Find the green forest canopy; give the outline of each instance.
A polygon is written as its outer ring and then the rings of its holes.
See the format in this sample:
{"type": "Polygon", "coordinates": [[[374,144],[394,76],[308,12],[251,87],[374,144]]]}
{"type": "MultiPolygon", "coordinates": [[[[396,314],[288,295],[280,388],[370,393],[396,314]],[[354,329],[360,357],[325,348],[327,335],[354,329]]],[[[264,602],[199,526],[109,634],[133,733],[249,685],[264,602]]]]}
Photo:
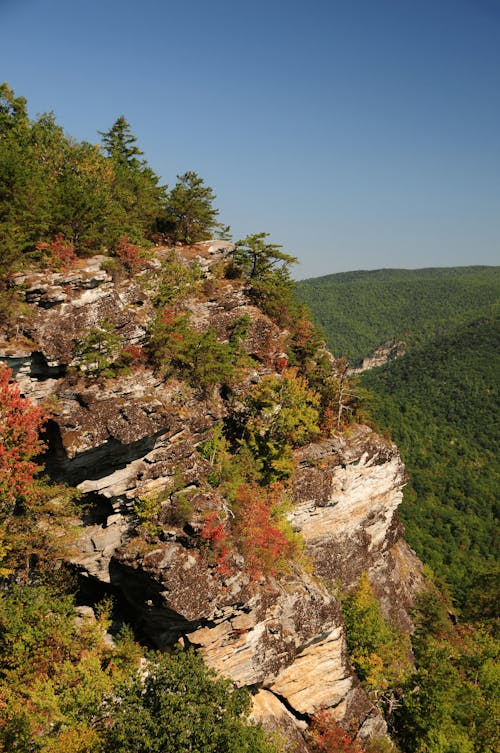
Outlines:
{"type": "Polygon", "coordinates": [[[324,327],[326,339],[337,355],[345,355],[355,363],[389,339],[405,341],[407,353],[382,367],[362,373],[360,382],[373,393],[372,415],[381,429],[390,433],[399,447],[410,475],[401,510],[409,541],[424,562],[431,565],[437,578],[449,586],[457,605],[468,618],[490,617],[495,610],[495,591],[498,584],[497,556],[498,422],[499,327],[500,267],[457,267],[445,269],[359,271],[339,274],[297,283],[300,297],[309,304],[316,322],[324,327]]]}
{"type": "Polygon", "coordinates": [[[375,419],[384,430],[389,430],[400,449],[410,475],[401,512],[410,542],[425,562],[431,565],[436,575],[449,584],[458,603],[467,613],[491,612],[495,602],[480,604],[497,572],[497,539],[499,470],[498,455],[498,376],[500,372],[499,337],[499,318],[492,315],[456,327],[380,368],[362,374],[362,383],[376,395],[372,410],[375,419]]]}
{"type": "Polygon", "coordinates": [[[471,266],[414,270],[387,269],[341,273],[297,282],[298,297],[311,309],[315,321],[323,330],[329,347],[336,357],[344,356],[353,364],[358,363],[377,347],[392,339],[414,341],[424,339],[436,332],[443,331],[451,324],[486,314],[498,306],[500,295],[500,267],[471,266]]]}

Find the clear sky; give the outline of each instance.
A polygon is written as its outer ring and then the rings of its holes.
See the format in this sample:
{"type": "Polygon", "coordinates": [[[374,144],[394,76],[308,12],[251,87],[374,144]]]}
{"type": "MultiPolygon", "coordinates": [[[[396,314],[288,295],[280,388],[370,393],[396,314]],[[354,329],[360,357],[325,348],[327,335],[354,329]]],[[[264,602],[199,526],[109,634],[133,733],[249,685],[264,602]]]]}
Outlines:
{"type": "Polygon", "coordinates": [[[294,274],[299,278],[355,269],[492,264],[500,264],[500,0],[144,0],[0,0],[0,79],[27,98],[30,115],[53,110],[59,123],[74,137],[98,143],[97,130],[108,130],[118,116],[125,115],[150,165],[169,186],[186,170],[197,171],[215,191],[221,220],[231,225],[234,239],[263,230],[301,261],[294,274]]]}

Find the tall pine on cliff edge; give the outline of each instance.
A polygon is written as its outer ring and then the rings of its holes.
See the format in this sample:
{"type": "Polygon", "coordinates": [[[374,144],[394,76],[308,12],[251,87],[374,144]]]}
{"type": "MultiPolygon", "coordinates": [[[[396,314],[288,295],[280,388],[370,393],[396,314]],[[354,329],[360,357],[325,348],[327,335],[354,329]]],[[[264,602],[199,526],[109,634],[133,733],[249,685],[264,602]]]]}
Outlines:
{"type": "Polygon", "coordinates": [[[108,132],[101,132],[103,144],[109,160],[113,163],[112,195],[121,210],[113,219],[114,233],[116,237],[125,234],[135,242],[139,242],[146,236],[157,231],[163,219],[166,201],[166,187],[159,185],[159,178],[143,158],[143,152],[137,147],[137,140],[124,116],[120,116],[108,132]]]}

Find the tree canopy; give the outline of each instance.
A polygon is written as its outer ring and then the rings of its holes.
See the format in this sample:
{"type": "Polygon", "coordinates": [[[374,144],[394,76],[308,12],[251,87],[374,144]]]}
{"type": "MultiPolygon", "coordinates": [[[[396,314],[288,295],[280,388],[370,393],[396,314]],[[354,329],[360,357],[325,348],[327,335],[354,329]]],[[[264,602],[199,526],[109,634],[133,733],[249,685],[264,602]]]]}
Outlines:
{"type": "Polygon", "coordinates": [[[217,221],[219,210],[213,206],[215,194],[194,171],[178,176],[178,181],[170,193],[146,161],[128,122],[122,114],[108,130],[99,132],[102,138],[102,146],[74,140],[58,125],[52,113],[45,113],[32,120],[28,118],[26,100],[16,96],[8,84],[1,84],[0,91],[0,275],[23,264],[28,257],[32,262],[40,257],[36,245],[50,243],[59,235],[73,246],[77,256],[95,252],[114,252],[121,238],[125,237],[133,244],[146,244],[161,239],[190,243],[209,238],[220,227],[217,221]]]}
{"type": "Polygon", "coordinates": [[[217,218],[219,211],[212,206],[216,196],[212,189],[204,184],[204,180],[195,172],[190,171],[177,176],[178,180],[171,192],[167,204],[167,228],[172,230],[175,240],[184,243],[192,243],[210,238],[211,234],[219,225],[217,218]]]}
{"type": "Polygon", "coordinates": [[[120,116],[113,125],[107,132],[98,132],[102,137],[102,141],[108,156],[123,166],[135,169],[139,167],[141,163],[138,157],[143,156],[143,152],[136,145],[137,140],[124,116],[120,116]]]}

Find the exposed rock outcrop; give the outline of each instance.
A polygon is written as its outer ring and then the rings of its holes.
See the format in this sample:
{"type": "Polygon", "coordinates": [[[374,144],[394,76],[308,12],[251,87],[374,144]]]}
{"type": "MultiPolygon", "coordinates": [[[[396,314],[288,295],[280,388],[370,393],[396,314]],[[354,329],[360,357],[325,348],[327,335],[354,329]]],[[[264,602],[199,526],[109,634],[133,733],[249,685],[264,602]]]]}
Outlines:
{"type": "Polygon", "coordinates": [[[376,367],[382,366],[389,361],[393,360],[405,354],[406,346],[404,341],[389,340],[389,341],[379,346],[369,355],[363,359],[361,366],[349,370],[349,374],[359,374],[376,367]]]}
{"type": "MultiPolygon", "coordinates": [[[[363,691],[350,666],[340,608],[331,586],[351,588],[366,570],[386,612],[406,630],[412,628],[407,611],[421,582],[420,563],[406,545],[396,513],[406,476],[396,447],[361,425],[339,437],[311,444],[297,451],[290,520],[303,539],[313,572],[295,564],[287,577],[252,582],[243,568],[223,577],[200,545],[200,530],[207,510],[225,510],[225,502],[206,481],[210,466],[197,450],[216,424],[228,416],[230,402],[217,389],[207,394],[172,377],[164,381],[145,364],[112,379],[88,379],[80,370],[82,362],[76,346],[90,328],[108,321],[124,347],[143,343],[154,312],[151,300],[151,281],[164,253],[161,249],[150,269],[134,277],[118,277],[107,270],[105,257],[84,260],[67,272],[25,274],[14,280],[23,287],[31,312],[20,324],[21,332],[5,332],[0,343],[0,358],[12,367],[24,393],[36,403],[53,396],[53,416],[48,427],[46,465],[53,477],[79,487],[92,509],[82,521],[80,539],[72,560],[84,575],[118,589],[131,605],[142,633],[161,648],[180,638],[198,648],[209,665],[238,684],[255,688],[255,718],[275,720],[297,743],[299,753],[306,750],[301,733],[309,717],[322,707],[330,708],[339,722],[356,724],[362,736],[383,732],[385,724],[363,691]],[[134,535],[138,522],[133,500],[161,495],[161,529],[149,540],[134,535]],[[175,495],[181,491],[189,505],[189,521],[176,518],[175,495]]],[[[213,327],[221,341],[227,341],[232,324],[246,314],[252,320],[243,345],[254,360],[233,395],[269,374],[285,348],[286,334],[248,300],[242,281],[222,280],[204,295],[183,302],[193,325],[201,331],[213,327]]],[[[230,245],[205,243],[184,251],[186,261],[196,261],[208,281],[213,265],[225,259],[230,245]]]]}

